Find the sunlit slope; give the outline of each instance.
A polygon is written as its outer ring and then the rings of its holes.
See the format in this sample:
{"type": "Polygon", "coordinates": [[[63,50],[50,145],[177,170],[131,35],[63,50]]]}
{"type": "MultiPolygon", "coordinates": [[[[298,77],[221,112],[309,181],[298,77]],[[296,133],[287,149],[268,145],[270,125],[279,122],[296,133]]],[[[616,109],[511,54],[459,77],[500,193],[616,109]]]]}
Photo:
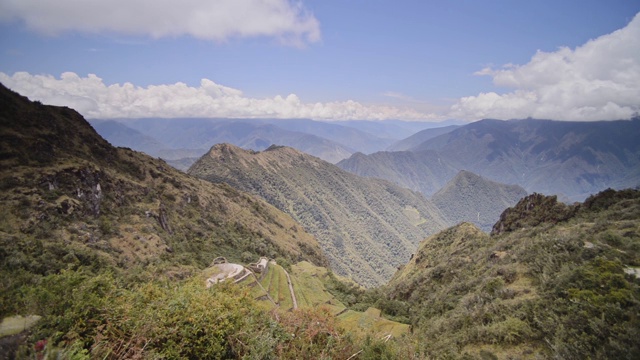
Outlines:
{"type": "Polygon", "coordinates": [[[419,242],[427,236],[444,227],[445,222],[437,208],[422,195],[381,180],[364,178],[348,173],[329,163],[291,148],[274,146],[262,152],[248,151],[229,144],[219,144],[214,147],[190,168],[189,173],[215,183],[224,183],[259,196],[271,204],[289,214],[317,238],[323,250],[330,260],[331,268],[338,274],[350,277],[359,283],[368,286],[381,285],[391,277],[397,266],[408,260],[419,242]]]}

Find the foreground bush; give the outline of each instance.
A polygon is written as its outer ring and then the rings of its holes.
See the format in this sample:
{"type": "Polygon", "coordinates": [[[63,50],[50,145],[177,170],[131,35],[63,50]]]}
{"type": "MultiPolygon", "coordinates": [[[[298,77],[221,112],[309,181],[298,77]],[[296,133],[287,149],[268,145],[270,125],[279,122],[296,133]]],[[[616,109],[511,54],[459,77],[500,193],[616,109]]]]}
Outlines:
{"type": "Polygon", "coordinates": [[[22,349],[21,354],[28,357],[45,354],[50,358],[58,357],[80,359],[98,358],[103,359],[223,359],[236,358],[255,359],[346,358],[358,351],[357,342],[338,327],[331,313],[323,309],[306,309],[289,312],[265,309],[263,305],[252,298],[249,290],[226,282],[207,290],[198,278],[181,282],[155,281],[129,287],[122,284],[120,278],[112,273],[95,275],[81,271],[64,271],[43,278],[35,285],[24,289],[23,300],[26,312],[43,314],[43,319],[34,332],[29,346],[22,349]],[[43,350],[42,344],[47,344],[47,351],[43,350]]]}

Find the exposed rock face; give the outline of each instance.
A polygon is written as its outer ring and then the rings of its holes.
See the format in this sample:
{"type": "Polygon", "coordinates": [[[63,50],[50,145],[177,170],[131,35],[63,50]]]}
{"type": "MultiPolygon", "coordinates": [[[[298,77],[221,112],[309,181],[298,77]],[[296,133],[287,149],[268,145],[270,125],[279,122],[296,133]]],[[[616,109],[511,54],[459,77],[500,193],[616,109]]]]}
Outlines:
{"type": "Polygon", "coordinates": [[[171,234],[172,232],[170,225],[168,220],[166,207],[165,207],[163,203],[160,203],[159,210],[158,219],[159,223],[163,230],[164,230],[171,234]]]}

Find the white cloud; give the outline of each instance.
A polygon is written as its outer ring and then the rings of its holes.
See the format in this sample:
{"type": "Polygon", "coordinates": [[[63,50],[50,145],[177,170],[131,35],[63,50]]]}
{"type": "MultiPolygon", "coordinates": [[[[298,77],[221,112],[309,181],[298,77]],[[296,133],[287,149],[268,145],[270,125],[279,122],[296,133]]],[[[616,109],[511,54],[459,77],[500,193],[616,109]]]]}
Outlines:
{"type": "Polygon", "coordinates": [[[224,86],[203,78],[197,88],[180,83],[139,87],[130,83],[106,85],[102,79],[93,74],[83,77],[71,72],[63,73],[59,79],[49,75],[34,75],[21,71],[10,76],[0,71],[0,82],[17,92],[30,98],[47,104],[67,106],[75,109],[88,118],[197,117],[260,118],[302,118],[336,120],[380,120],[387,119],[428,120],[439,119],[434,115],[389,106],[365,105],[351,100],[322,103],[304,103],[294,94],[261,99],[245,97],[240,90],[224,86]]]}
{"type": "Polygon", "coordinates": [[[284,42],[299,45],[309,42],[314,42],[320,40],[320,29],[318,20],[304,8],[301,2],[293,0],[188,0],[181,1],[167,0],[19,0],[0,0],[0,20],[9,21],[14,19],[22,20],[31,29],[48,35],[68,31],[95,33],[106,31],[131,35],[141,35],[155,38],[188,35],[202,39],[222,41],[232,37],[246,37],[265,36],[277,38],[284,42]]]}
{"type": "Polygon", "coordinates": [[[564,120],[607,120],[629,118],[640,110],[640,13],[626,27],[588,42],[574,50],[564,47],[554,52],[546,52],[538,51],[526,65],[519,65],[508,64],[497,70],[490,68],[479,70],[476,75],[491,75],[495,85],[512,88],[516,90],[505,94],[490,92],[462,98],[452,108],[449,116],[462,119],[501,118],[505,119],[531,117],[564,120]]]}

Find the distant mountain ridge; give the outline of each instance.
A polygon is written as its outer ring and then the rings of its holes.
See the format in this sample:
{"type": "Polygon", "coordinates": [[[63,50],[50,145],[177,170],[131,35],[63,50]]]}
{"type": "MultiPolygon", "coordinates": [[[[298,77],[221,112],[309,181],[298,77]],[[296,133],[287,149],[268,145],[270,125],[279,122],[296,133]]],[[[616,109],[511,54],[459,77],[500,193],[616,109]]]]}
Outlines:
{"type": "Polygon", "coordinates": [[[336,162],[351,155],[355,151],[333,141],[311,134],[281,129],[274,125],[257,121],[200,119],[132,119],[123,121],[107,120],[92,120],[93,127],[114,145],[128,147],[169,161],[173,161],[202,156],[214,144],[225,142],[229,142],[244,148],[256,150],[263,150],[273,144],[281,144],[298,148],[315,156],[321,157],[331,162],[336,162]]]}
{"type": "Polygon", "coordinates": [[[421,195],[382,180],[362,178],[347,172],[327,162],[289,147],[273,146],[262,152],[249,151],[229,144],[220,144],[215,146],[189,169],[188,173],[215,183],[227,183],[232,186],[257,195],[289,214],[318,238],[335,271],[367,286],[378,285],[389,279],[396,267],[410,257],[417,243],[428,235],[445,227],[447,223],[433,204],[421,195]]]}
{"type": "MultiPolygon", "coordinates": [[[[357,174],[372,174],[411,188],[415,183],[423,183],[426,171],[442,173],[443,163],[456,171],[467,170],[492,180],[504,183],[520,185],[528,191],[559,195],[572,201],[585,199],[588,195],[610,187],[618,189],[638,186],[640,182],[640,129],[640,119],[596,122],[572,122],[529,119],[504,121],[487,119],[472,123],[427,140],[409,150],[416,155],[410,157],[403,153],[392,153],[382,156],[376,153],[365,157],[353,156],[337,165],[357,174]],[[398,169],[398,163],[404,163],[403,168],[424,168],[424,172],[412,174],[404,173],[398,169]],[[432,161],[435,156],[439,159],[437,165],[432,161]]],[[[429,179],[435,183],[420,190],[427,194],[444,185],[450,178],[442,177],[429,179]]]]}
{"type": "Polygon", "coordinates": [[[456,175],[459,170],[451,164],[436,151],[411,152],[407,151],[383,151],[368,155],[357,153],[346,159],[335,164],[342,169],[361,176],[383,179],[422,193],[426,196],[430,196],[437,191],[456,175]]]}
{"type": "Polygon", "coordinates": [[[406,138],[396,142],[386,148],[386,151],[408,151],[428,140],[438,136],[444,134],[448,133],[460,127],[460,125],[450,125],[446,126],[422,130],[406,138]]]}
{"type": "Polygon", "coordinates": [[[242,148],[260,151],[272,145],[285,145],[334,163],[346,158],[355,152],[369,153],[381,150],[403,137],[413,133],[413,129],[420,129],[433,125],[429,123],[414,123],[398,121],[389,123],[371,122],[330,122],[305,119],[252,119],[180,118],[170,119],[144,118],[142,119],[94,119],[90,121],[99,133],[116,146],[124,146],[162,158],[175,164],[188,164],[189,160],[178,157],[190,158],[198,157],[207,152],[210,147],[218,143],[231,143],[242,148]],[[381,131],[380,136],[373,131],[381,131]]]}

